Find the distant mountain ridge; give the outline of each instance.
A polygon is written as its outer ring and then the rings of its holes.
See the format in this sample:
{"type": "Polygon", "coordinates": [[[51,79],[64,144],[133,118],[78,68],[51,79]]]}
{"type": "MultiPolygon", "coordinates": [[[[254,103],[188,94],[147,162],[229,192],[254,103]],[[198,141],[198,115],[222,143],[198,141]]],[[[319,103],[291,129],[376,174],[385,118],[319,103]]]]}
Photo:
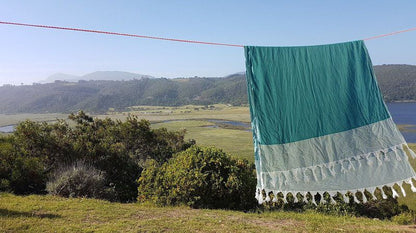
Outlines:
{"type": "Polygon", "coordinates": [[[147,78],[153,78],[152,76],[128,72],[116,71],[95,71],[97,72],[90,73],[80,76],[61,73],[54,74],[48,77],[47,79],[40,81],[40,83],[51,83],[57,81],[78,82],[76,81],[83,80],[88,81],[93,80],[97,80],[120,81],[124,81],[136,79],[147,78]]]}
{"type": "MultiPolygon", "coordinates": [[[[74,112],[80,110],[98,113],[106,112],[111,108],[122,111],[131,106],[142,105],[153,105],[174,106],[192,104],[204,105],[218,103],[237,105],[247,105],[247,87],[244,73],[237,73],[221,78],[178,78],[174,79],[141,77],[130,75],[134,79],[122,81],[94,80],[93,78],[112,77],[109,73],[95,72],[86,76],[92,78],[88,81],[79,81],[75,82],[61,81],[43,84],[17,86],[5,85],[0,88],[0,113],[4,114],[17,113],[74,112]]],[[[416,66],[410,65],[382,65],[373,67],[382,93],[386,102],[399,101],[416,101],[416,66]]],[[[119,74],[124,72],[117,72],[113,74],[119,74]]]]}

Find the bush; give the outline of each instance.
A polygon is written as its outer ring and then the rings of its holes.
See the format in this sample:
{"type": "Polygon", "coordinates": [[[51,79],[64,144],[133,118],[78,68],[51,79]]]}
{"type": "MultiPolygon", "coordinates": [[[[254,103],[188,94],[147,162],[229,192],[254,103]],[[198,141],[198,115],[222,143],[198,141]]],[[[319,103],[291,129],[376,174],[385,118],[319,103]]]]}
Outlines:
{"type": "Polygon", "coordinates": [[[184,204],[196,208],[219,208],[246,210],[256,207],[256,201],[254,198],[256,179],[254,172],[254,165],[244,160],[238,160],[232,159],[225,153],[221,150],[213,148],[208,148],[193,146],[185,151],[176,154],[167,162],[158,167],[157,161],[152,161],[148,162],[139,180],[139,200],[149,200],[160,205],[177,205],[184,204]]]}
{"type": "Polygon", "coordinates": [[[0,191],[6,191],[16,193],[14,194],[44,193],[44,190],[46,182],[46,177],[42,159],[21,155],[17,155],[13,149],[13,142],[11,137],[0,137],[0,191]]]}
{"type": "Polygon", "coordinates": [[[87,166],[82,163],[79,163],[72,166],[61,169],[55,172],[55,174],[47,184],[46,188],[49,193],[55,195],[66,197],[79,197],[98,198],[105,199],[112,195],[112,190],[106,186],[105,180],[103,172],[92,167],[87,166]]]}
{"type": "MultiPolygon", "coordinates": [[[[108,189],[110,183],[114,193],[106,198],[111,201],[130,202],[137,200],[137,180],[140,176],[143,164],[149,159],[157,160],[161,164],[167,161],[173,154],[186,149],[191,146],[195,141],[184,141],[185,131],[169,131],[163,128],[159,129],[151,129],[149,121],[140,120],[136,117],[130,116],[123,122],[119,120],[93,118],[81,111],[76,114],[72,114],[68,117],[75,124],[70,124],[62,120],[54,123],[26,121],[19,124],[11,137],[0,137],[0,191],[13,191],[18,194],[38,193],[45,192],[46,178],[59,169],[62,173],[62,168],[68,168],[77,161],[83,161],[90,166],[103,172],[103,176],[108,189]]],[[[78,195],[77,191],[72,195],[78,195]]]]}
{"type": "Polygon", "coordinates": [[[393,217],[392,220],[392,221],[401,225],[408,225],[416,223],[416,220],[413,212],[405,212],[401,214],[393,217]]]}
{"type": "Polygon", "coordinates": [[[387,199],[379,200],[373,200],[363,204],[358,205],[357,208],[359,215],[368,217],[372,218],[385,219],[389,219],[404,212],[408,210],[407,206],[403,205],[399,205],[397,199],[393,198],[390,195],[387,199]]]}
{"type": "Polygon", "coordinates": [[[45,192],[46,177],[42,161],[38,158],[33,158],[21,156],[18,156],[14,161],[11,174],[10,181],[9,185],[12,192],[16,194],[29,194],[33,193],[37,194],[41,194],[45,192]]]}
{"type": "Polygon", "coordinates": [[[9,143],[10,138],[7,139],[6,137],[0,137],[0,191],[11,191],[10,188],[10,181],[13,163],[15,159],[12,153],[12,146],[10,142],[9,143]]]}
{"type": "Polygon", "coordinates": [[[127,202],[132,202],[136,201],[137,197],[137,186],[138,188],[137,180],[141,173],[142,169],[128,154],[125,149],[124,145],[120,143],[115,143],[117,144],[108,145],[102,148],[101,156],[90,162],[98,169],[105,172],[104,176],[107,184],[110,184],[114,191],[114,195],[108,196],[106,199],[110,201],[127,202]]]}

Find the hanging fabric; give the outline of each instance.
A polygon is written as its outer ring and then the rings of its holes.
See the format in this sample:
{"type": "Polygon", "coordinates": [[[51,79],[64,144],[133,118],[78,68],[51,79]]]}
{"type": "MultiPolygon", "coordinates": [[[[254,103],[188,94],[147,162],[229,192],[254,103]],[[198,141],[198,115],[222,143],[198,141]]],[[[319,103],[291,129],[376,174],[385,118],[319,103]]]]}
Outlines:
{"type": "MultiPolygon", "coordinates": [[[[409,163],[405,148],[406,142],[394,123],[384,103],[374,74],[370,58],[363,40],[343,43],[316,46],[278,47],[245,46],[246,71],[255,154],[255,162],[257,174],[257,187],[256,196],[260,203],[270,199],[270,193],[276,198],[282,192],[284,199],[288,193],[297,194],[322,194],[326,192],[332,196],[338,193],[344,194],[368,191],[374,194],[375,188],[380,188],[384,197],[382,187],[406,182],[412,185],[412,191],[415,191],[412,180],[416,175],[409,163]]],[[[393,188],[393,196],[398,193],[393,188]]],[[[362,201],[366,201],[365,194],[362,201]]]]}

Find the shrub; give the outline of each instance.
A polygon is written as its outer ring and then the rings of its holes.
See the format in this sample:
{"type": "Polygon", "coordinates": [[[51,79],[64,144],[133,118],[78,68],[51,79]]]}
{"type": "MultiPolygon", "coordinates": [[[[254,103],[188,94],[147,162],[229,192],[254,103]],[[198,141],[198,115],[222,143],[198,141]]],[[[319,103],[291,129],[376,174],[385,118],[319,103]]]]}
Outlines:
{"type": "Polygon", "coordinates": [[[34,158],[22,156],[17,156],[12,162],[11,166],[12,168],[9,183],[10,190],[16,194],[28,194],[32,193],[39,194],[44,193],[46,181],[46,177],[42,161],[38,158],[34,158]]]}
{"type": "Polygon", "coordinates": [[[405,212],[401,214],[393,217],[392,220],[392,221],[401,225],[408,225],[416,223],[416,220],[413,212],[405,212]]]}
{"type": "Polygon", "coordinates": [[[389,219],[404,212],[408,211],[408,207],[405,205],[399,205],[397,199],[393,198],[390,195],[387,199],[379,200],[375,200],[367,202],[368,203],[358,205],[357,208],[359,215],[368,217],[373,218],[385,219],[389,219]]]}
{"type": "Polygon", "coordinates": [[[82,163],[78,163],[67,168],[59,169],[47,184],[46,188],[49,193],[55,195],[66,197],[74,197],[105,198],[112,194],[111,189],[106,187],[105,180],[103,172],[92,167],[86,165],[82,163]]]}
{"type": "MultiPolygon", "coordinates": [[[[186,149],[192,145],[195,141],[184,141],[185,131],[169,131],[165,129],[151,129],[149,121],[140,120],[136,117],[130,116],[123,122],[119,120],[93,118],[81,111],[76,114],[70,114],[69,119],[75,122],[71,125],[61,119],[55,123],[26,121],[19,124],[10,138],[0,138],[0,191],[14,191],[22,194],[45,192],[46,177],[51,176],[52,172],[66,168],[77,161],[83,161],[90,166],[103,172],[103,176],[108,189],[110,183],[114,194],[107,197],[110,201],[131,202],[137,200],[137,180],[140,176],[143,164],[149,159],[155,159],[161,164],[167,161],[173,154],[186,149]]],[[[76,190],[73,195],[78,195],[76,190]]]]}
{"type": "Polygon", "coordinates": [[[125,149],[124,145],[120,143],[115,144],[103,146],[102,151],[98,157],[91,162],[94,166],[105,173],[104,176],[107,184],[111,184],[115,195],[108,196],[106,199],[110,201],[127,202],[132,202],[136,201],[137,197],[137,186],[138,188],[137,180],[141,173],[142,169],[135,161],[134,159],[129,156],[125,149]]]}
{"type": "Polygon", "coordinates": [[[0,137],[0,191],[11,191],[10,188],[10,181],[13,163],[15,159],[15,158],[12,153],[12,146],[10,142],[5,138],[7,137],[0,137]]]}
{"type": "Polygon", "coordinates": [[[225,153],[221,150],[214,148],[209,148],[193,146],[185,151],[177,153],[167,162],[160,166],[154,161],[148,162],[139,180],[139,200],[149,200],[161,205],[177,205],[184,204],[196,208],[219,208],[247,210],[256,207],[256,201],[254,198],[256,179],[254,173],[254,165],[244,160],[238,160],[232,159],[225,153]]]}
{"type": "Polygon", "coordinates": [[[35,193],[39,194],[44,192],[46,181],[45,169],[41,158],[31,157],[15,153],[13,145],[13,137],[0,137],[0,191],[8,191],[17,194],[24,194],[35,193]]]}

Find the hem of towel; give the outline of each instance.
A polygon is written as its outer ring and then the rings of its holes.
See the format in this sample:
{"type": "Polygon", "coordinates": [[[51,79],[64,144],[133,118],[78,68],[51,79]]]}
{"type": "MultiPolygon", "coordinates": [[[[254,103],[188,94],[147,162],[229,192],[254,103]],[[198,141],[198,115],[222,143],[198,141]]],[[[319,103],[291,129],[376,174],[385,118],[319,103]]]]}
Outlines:
{"type": "MultiPolygon", "coordinates": [[[[360,167],[362,161],[369,161],[369,159],[375,157],[378,163],[378,167],[382,165],[384,161],[390,161],[391,156],[386,156],[387,152],[396,152],[394,158],[400,162],[402,158],[397,151],[399,150],[404,151],[404,146],[406,146],[408,150],[410,155],[414,158],[416,158],[416,153],[411,150],[407,143],[402,143],[385,149],[371,152],[366,154],[362,154],[347,158],[322,164],[300,168],[296,168],[282,171],[262,172],[259,174],[261,177],[266,174],[271,176],[278,177],[280,182],[279,187],[285,182],[289,180],[299,181],[302,180],[307,183],[313,180],[321,180],[326,178],[326,174],[330,174],[332,176],[336,176],[335,166],[339,166],[341,167],[340,171],[345,174],[346,173],[355,170],[355,167],[353,161],[355,161],[356,166],[360,167]],[[320,178],[316,175],[317,169],[321,177],[320,178]]],[[[408,158],[405,152],[403,158],[408,159],[408,158]]]]}
{"type": "MultiPolygon", "coordinates": [[[[411,190],[416,193],[416,188],[411,180],[416,178],[414,175],[406,179],[394,182],[371,187],[367,187],[358,189],[322,191],[295,191],[297,190],[288,191],[274,190],[257,187],[255,196],[259,203],[268,202],[272,201],[277,203],[279,192],[283,195],[282,201],[287,204],[286,198],[288,193],[292,194],[295,202],[300,202],[304,200],[298,200],[297,194],[299,193],[303,195],[303,199],[305,199],[308,193],[312,195],[311,202],[316,205],[315,195],[319,194],[322,196],[325,193],[329,193],[329,202],[335,202],[334,195],[341,194],[345,202],[350,200],[347,194],[350,193],[353,201],[359,203],[356,194],[359,192],[363,193],[361,202],[365,203],[368,201],[366,195],[363,194],[365,190],[374,195],[375,189],[380,189],[383,199],[388,198],[382,187],[386,186],[391,188],[393,197],[397,197],[399,196],[393,187],[395,184],[399,186],[404,197],[406,195],[403,184],[407,183],[411,185],[411,190]]],[[[335,161],[329,163],[316,165],[303,168],[297,168],[284,171],[266,172],[261,172],[261,174],[265,173],[272,174],[279,177],[284,176],[286,181],[289,179],[300,180],[297,176],[299,170],[303,175],[303,179],[308,182],[313,177],[316,181],[318,177],[314,174],[316,169],[320,169],[321,175],[324,174],[323,169],[327,169],[328,173],[334,176],[336,175],[335,166],[340,165],[342,173],[346,173],[355,169],[355,168],[352,162],[354,160],[361,164],[360,160],[367,160],[373,157],[377,159],[379,167],[384,161],[388,161],[392,158],[386,155],[387,152],[394,151],[396,160],[400,161],[402,160],[401,156],[397,153],[397,150],[404,150],[404,146],[406,146],[410,155],[414,158],[416,158],[416,153],[411,150],[407,143],[402,143],[383,150],[371,152],[369,153],[335,161]],[[309,170],[312,177],[306,174],[309,170]],[[345,164],[349,164],[346,167],[345,164]]],[[[326,202],[324,198],[321,198],[321,201],[326,202]]],[[[408,159],[406,152],[404,158],[408,159]]]]}
{"type": "Polygon", "coordinates": [[[319,194],[321,197],[320,202],[324,203],[328,202],[333,203],[337,202],[334,198],[336,195],[341,194],[344,202],[349,202],[352,200],[356,203],[365,203],[371,200],[375,197],[375,191],[379,189],[381,193],[383,199],[387,199],[388,197],[383,187],[387,187],[391,189],[393,198],[399,197],[398,193],[393,187],[395,184],[399,187],[404,198],[406,195],[405,189],[402,187],[405,183],[409,184],[412,192],[416,192],[416,187],[415,187],[412,179],[416,180],[416,176],[414,176],[398,181],[379,185],[375,186],[356,189],[346,190],[316,191],[280,191],[264,189],[257,188],[255,196],[260,205],[266,202],[276,202],[281,199],[284,203],[288,203],[287,196],[290,192],[294,198],[293,202],[298,202],[309,201],[314,204],[319,204],[316,199],[316,195],[319,194]],[[357,197],[356,193],[362,193],[361,202],[357,197]],[[324,198],[323,196],[325,193],[329,194],[329,200],[324,198]],[[371,194],[369,199],[365,194],[365,190],[371,194]],[[302,198],[298,198],[297,194],[301,194],[302,198]],[[307,198],[308,193],[310,194],[311,198],[307,198]]]}

